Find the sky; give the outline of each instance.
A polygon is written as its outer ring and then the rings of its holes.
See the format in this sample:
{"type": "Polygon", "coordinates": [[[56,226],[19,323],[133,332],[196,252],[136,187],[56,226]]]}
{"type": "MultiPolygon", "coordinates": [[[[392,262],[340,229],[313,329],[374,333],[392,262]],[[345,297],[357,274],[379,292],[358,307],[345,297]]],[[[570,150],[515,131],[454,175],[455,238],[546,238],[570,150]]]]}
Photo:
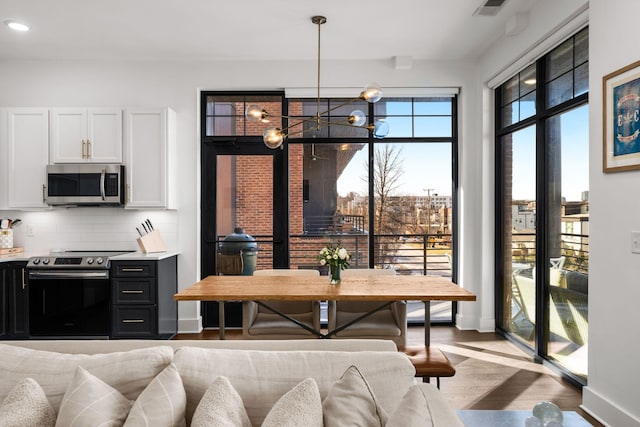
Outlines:
{"type": "MultiPolygon", "coordinates": [[[[420,196],[427,195],[427,189],[431,189],[430,195],[450,196],[452,194],[451,143],[392,142],[401,149],[400,157],[403,167],[399,186],[395,195],[407,195],[420,196]]],[[[391,99],[385,102],[383,108],[390,131],[388,137],[400,138],[415,135],[423,137],[451,137],[451,103],[449,99],[409,102],[391,99]]],[[[367,195],[366,173],[367,147],[363,147],[353,158],[338,180],[337,185],[339,196],[345,196],[351,191],[367,195]]],[[[374,144],[385,144],[385,139],[377,139],[374,144]]]]}
{"type": "MultiPolygon", "coordinates": [[[[402,159],[403,169],[396,195],[411,195],[418,196],[427,195],[426,189],[433,189],[430,195],[451,195],[452,191],[451,166],[451,146],[447,143],[393,143],[401,147],[400,158],[402,159]]],[[[366,196],[367,190],[367,184],[363,179],[367,174],[366,164],[367,156],[367,150],[366,146],[356,154],[338,180],[337,185],[339,195],[344,196],[353,191],[366,196]]]]}
{"type": "MultiPolygon", "coordinates": [[[[589,159],[588,112],[588,106],[583,106],[560,115],[561,137],[561,195],[568,201],[579,201],[583,191],[588,191],[589,187],[588,170],[589,159]]],[[[535,200],[535,160],[536,156],[535,141],[536,127],[532,126],[513,134],[513,200],[535,200]]]]}
{"type": "MultiPolygon", "coordinates": [[[[427,189],[432,189],[431,193],[444,196],[452,194],[451,165],[451,149],[449,143],[397,143],[393,144],[400,146],[403,171],[401,182],[396,195],[427,195],[427,189]]],[[[568,201],[581,201],[583,191],[588,191],[589,186],[588,175],[589,152],[588,145],[588,106],[582,106],[559,116],[561,133],[561,195],[568,201]]],[[[535,125],[513,134],[513,200],[535,200],[535,174],[536,168],[535,125]]],[[[368,186],[363,179],[367,173],[366,168],[367,148],[363,147],[353,158],[337,182],[339,196],[344,196],[353,191],[366,196],[368,186]]],[[[403,136],[410,133],[406,129],[411,123],[390,119],[391,136],[403,136]]],[[[447,132],[445,123],[437,123],[429,132],[438,135],[443,135],[447,132]]],[[[385,140],[376,140],[379,145],[385,140]]],[[[393,105],[388,108],[393,112],[393,105]]]]}

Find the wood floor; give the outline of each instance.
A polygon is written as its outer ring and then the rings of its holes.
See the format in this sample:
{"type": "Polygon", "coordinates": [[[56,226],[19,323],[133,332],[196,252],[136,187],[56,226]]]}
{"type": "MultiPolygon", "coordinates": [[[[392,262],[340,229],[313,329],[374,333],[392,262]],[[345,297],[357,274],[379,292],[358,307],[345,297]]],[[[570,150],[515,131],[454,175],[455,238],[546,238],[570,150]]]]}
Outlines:
{"type": "MultiPolygon", "coordinates": [[[[441,379],[441,390],[454,409],[530,410],[536,403],[543,400],[552,401],[563,410],[577,412],[595,426],[602,426],[579,407],[582,400],[581,391],[563,380],[549,369],[539,364],[531,362],[530,358],[516,346],[494,333],[480,333],[473,331],[461,331],[453,327],[436,326],[431,328],[431,343],[444,351],[456,369],[456,376],[441,379]]],[[[408,345],[422,345],[424,341],[424,331],[422,327],[410,327],[408,333],[408,345]]],[[[218,339],[217,328],[198,334],[179,334],[175,339],[218,339]]],[[[227,330],[227,339],[241,339],[241,331],[227,330]]]]}

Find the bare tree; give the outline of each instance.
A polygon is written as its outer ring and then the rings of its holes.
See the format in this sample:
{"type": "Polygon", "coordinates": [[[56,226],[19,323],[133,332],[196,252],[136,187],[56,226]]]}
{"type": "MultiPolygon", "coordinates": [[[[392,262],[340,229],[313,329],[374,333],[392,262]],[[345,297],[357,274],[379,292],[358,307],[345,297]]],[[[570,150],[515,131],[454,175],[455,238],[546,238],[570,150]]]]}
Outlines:
{"type": "Polygon", "coordinates": [[[401,183],[400,179],[404,172],[402,168],[403,158],[401,157],[402,149],[397,145],[385,144],[380,147],[376,147],[374,159],[374,186],[376,231],[379,233],[389,233],[397,231],[397,222],[392,220],[401,212],[396,212],[392,199],[401,183]]]}
{"type": "MultiPolygon", "coordinates": [[[[402,167],[403,163],[402,150],[399,145],[386,144],[375,147],[373,180],[375,208],[374,215],[375,232],[377,235],[384,234],[399,234],[403,226],[404,207],[402,202],[403,198],[397,195],[397,191],[401,184],[401,178],[404,172],[402,167]]],[[[378,251],[378,261],[384,264],[393,262],[394,254],[397,249],[397,241],[394,239],[378,237],[377,241],[378,251]]]]}

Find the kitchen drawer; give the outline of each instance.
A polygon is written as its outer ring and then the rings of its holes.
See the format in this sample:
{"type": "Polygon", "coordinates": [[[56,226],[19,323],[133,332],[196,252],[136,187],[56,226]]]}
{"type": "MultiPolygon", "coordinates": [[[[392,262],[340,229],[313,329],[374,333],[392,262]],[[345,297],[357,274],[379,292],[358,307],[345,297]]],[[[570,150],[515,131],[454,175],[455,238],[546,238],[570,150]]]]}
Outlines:
{"type": "Polygon", "coordinates": [[[122,278],[112,280],[112,291],[113,289],[112,300],[113,304],[156,304],[156,283],[155,278],[138,278],[134,279],[122,278]]]}
{"type": "Polygon", "coordinates": [[[137,262],[133,261],[129,262],[125,261],[119,261],[117,262],[113,262],[112,267],[113,277],[152,277],[156,275],[156,262],[137,262]]]}
{"type": "Polygon", "coordinates": [[[147,338],[157,336],[157,308],[154,304],[153,306],[113,306],[114,311],[113,315],[112,334],[113,338],[147,338]]]}

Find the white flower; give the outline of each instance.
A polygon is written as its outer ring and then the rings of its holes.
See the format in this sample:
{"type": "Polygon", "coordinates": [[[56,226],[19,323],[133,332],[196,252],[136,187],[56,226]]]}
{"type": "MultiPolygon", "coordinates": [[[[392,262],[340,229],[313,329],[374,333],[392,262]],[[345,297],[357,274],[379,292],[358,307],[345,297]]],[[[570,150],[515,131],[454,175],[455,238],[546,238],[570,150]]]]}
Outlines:
{"type": "Polygon", "coordinates": [[[333,259],[337,260],[338,259],[338,255],[337,254],[333,254],[333,259]]]}
{"type": "Polygon", "coordinates": [[[337,254],[339,258],[343,260],[347,259],[348,255],[348,254],[345,248],[340,248],[337,254]]]}
{"type": "Polygon", "coordinates": [[[320,262],[320,263],[322,266],[326,265],[326,261],[325,259],[321,259],[320,262]]]}
{"type": "Polygon", "coordinates": [[[329,254],[327,254],[326,257],[327,260],[331,260],[332,258],[333,257],[329,254]]]}

